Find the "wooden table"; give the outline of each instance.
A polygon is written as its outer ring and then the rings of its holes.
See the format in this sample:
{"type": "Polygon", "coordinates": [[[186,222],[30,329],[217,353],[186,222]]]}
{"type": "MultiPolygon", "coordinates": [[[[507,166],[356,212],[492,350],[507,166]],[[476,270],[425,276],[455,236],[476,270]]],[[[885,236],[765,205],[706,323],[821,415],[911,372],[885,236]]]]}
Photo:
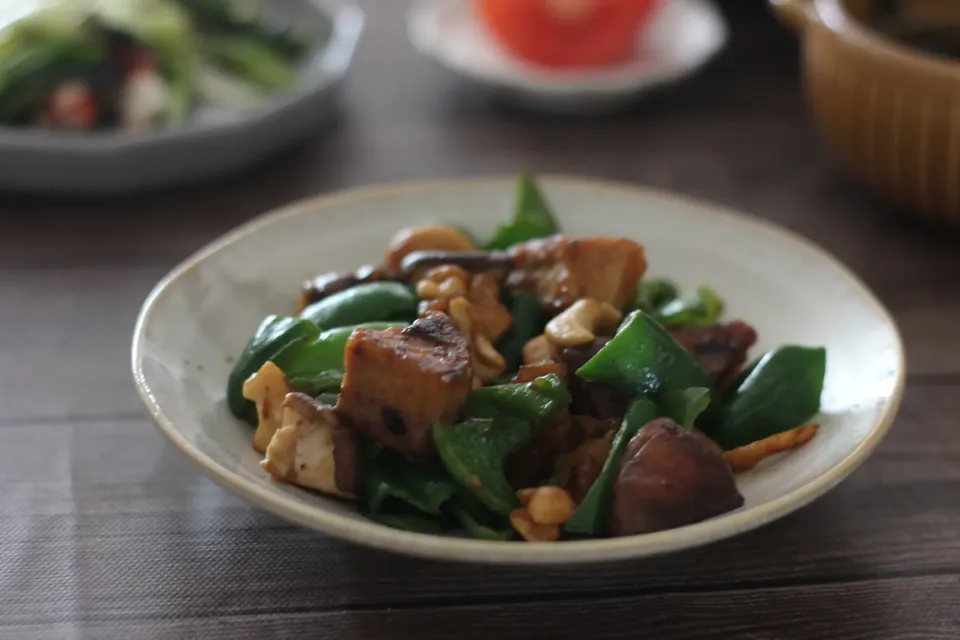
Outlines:
{"type": "MultiPolygon", "coordinates": [[[[798,89],[795,41],[755,3],[730,2],[734,44],[706,73],[676,91],[647,101],[625,115],[573,122],[504,111],[481,92],[461,86],[418,57],[406,43],[401,25],[403,2],[368,0],[369,28],[336,128],[252,172],[215,184],[106,202],[46,201],[5,196],[0,201],[0,638],[338,638],[622,638],[865,639],[957,640],[960,631],[960,239],[903,223],[851,184],[826,154],[808,122],[798,89]],[[670,189],[737,207],[794,229],[820,243],[859,273],[893,311],[902,329],[909,355],[909,381],[903,408],[892,434],[866,465],[827,497],[769,527],[711,547],[655,560],[579,569],[494,569],[437,564],[368,552],[285,523],[245,504],[194,471],[154,432],[129,380],[128,349],[135,313],[152,284],[187,254],[250,216],[301,196],[362,183],[510,172],[524,168],[618,179],[670,189]]],[[[829,309],[815,310],[811,321],[829,322],[829,309]]]]}

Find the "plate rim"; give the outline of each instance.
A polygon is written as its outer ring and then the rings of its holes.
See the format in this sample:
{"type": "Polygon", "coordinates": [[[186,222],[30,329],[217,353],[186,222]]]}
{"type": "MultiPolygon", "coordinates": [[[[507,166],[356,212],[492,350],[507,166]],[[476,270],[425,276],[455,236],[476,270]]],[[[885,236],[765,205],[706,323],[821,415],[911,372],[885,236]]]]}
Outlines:
{"type": "Polygon", "coordinates": [[[138,394],[158,430],[214,482],[251,503],[282,518],[342,540],[384,551],[429,559],[475,564],[524,565],[575,565],[656,556],[711,544],[768,524],[813,502],[856,471],[886,437],[900,408],[906,380],[906,358],[902,336],[894,317],[865,283],[836,257],[796,232],[732,208],[664,190],[616,181],[552,173],[537,174],[543,184],[597,189],[648,200],[670,202],[694,212],[767,235],[826,262],[845,276],[878,316],[882,317],[895,338],[896,372],[894,386],[864,439],[837,464],[810,482],[763,504],[683,527],[637,536],[570,541],[547,545],[474,540],[401,531],[367,520],[326,512],[293,499],[222,466],[187,440],[155,399],[143,370],[146,325],[158,303],[179,279],[237,241],[285,219],[306,215],[318,215],[345,203],[454,188],[483,187],[513,187],[515,176],[428,180],[377,184],[340,190],[308,198],[268,211],[232,229],[198,250],[170,270],[151,290],[138,313],[131,348],[131,370],[138,394]]]}
{"type": "MultiPolygon", "coordinates": [[[[517,77],[487,72],[473,67],[461,65],[443,49],[436,46],[422,33],[422,28],[417,22],[418,17],[428,5],[439,2],[455,3],[464,0],[412,0],[405,17],[408,39],[412,46],[423,56],[434,61],[453,74],[479,83],[544,99],[586,99],[600,97],[626,96],[655,89],[690,76],[711,62],[728,46],[730,38],[730,27],[725,17],[712,0],[681,0],[704,12],[709,13],[719,29],[717,44],[695,60],[671,69],[654,71],[642,76],[611,77],[587,83],[570,82],[570,74],[559,74],[556,79],[549,79],[534,73],[525,73],[517,77]]],[[[605,69],[594,76],[610,75],[610,71],[605,69]]]]}

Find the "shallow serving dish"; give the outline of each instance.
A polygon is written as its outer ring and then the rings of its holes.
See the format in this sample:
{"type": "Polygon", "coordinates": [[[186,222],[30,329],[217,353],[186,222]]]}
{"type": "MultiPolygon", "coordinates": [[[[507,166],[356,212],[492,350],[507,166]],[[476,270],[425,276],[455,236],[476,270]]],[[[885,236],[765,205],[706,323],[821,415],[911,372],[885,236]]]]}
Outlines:
{"type": "Polygon", "coordinates": [[[282,23],[299,23],[330,36],[301,64],[297,90],[272,97],[267,107],[252,114],[200,108],[186,126],[177,129],[161,128],[134,135],[121,131],[70,134],[23,128],[0,127],[0,189],[32,192],[106,195],[211,178],[241,169],[319,130],[334,115],[339,87],[348,70],[364,25],[363,13],[351,0],[276,0],[263,6],[269,20],[282,23]]]}
{"type": "Polygon", "coordinates": [[[265,314],[295,312],[299,284],[314,273],[377,262],[390,235],[401,227],[434,222],[457,223],[479,233],[489,233],[511,207],[513,180],[477,180],[368,188],[306,201],[246,224],[188,259],[161,281],[147,299],[135,329],[132,352],[133,374],[142,399],[164,435],[214,480],[253,503],[290,520],[364,545],[397,552],[450,560],[495,563],[574,563],[648,556],[709,543],[760,526],[810,503],[854,471],[884,438],[900,403],[905,367],[899,332],[888,313],[858,279],[827,254],[799,237],[758,220],[690,200],[637,188],[573,179],[545,178],[542,183],[567,233],[574,235],[620,235],[645,243],[653,275],[669,275],[686,288],[705,282],[725,294],[731,317],[743,317],[756,326],[761,338],[755,353],[786,342],[827,346],[828,364],[818,436],[801,449],[764,464],[737,479],[746,507],[698,524],[643,536],[543,544],[490,542],[403,532],[367,520],[352,507],[296,487],[272,482],[258,464],[261,457],[251,447],[252,429],[233,418],[224,404],[225,383],[233,359],[265,314]]]}

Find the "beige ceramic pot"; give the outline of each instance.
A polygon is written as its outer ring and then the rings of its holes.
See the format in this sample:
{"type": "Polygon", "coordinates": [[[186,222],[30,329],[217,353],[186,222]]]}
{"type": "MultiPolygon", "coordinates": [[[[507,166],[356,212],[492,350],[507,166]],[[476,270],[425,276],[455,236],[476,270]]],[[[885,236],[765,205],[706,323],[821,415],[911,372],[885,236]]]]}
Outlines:
{"type": "Polygon", "coordinates": [[[901,0],[898,4],[876,0],[769,0],[781,17],[798,31],[803,41],[803,60],[806,91],[812,115],[829,144],[849,169],[878,193],[893,201],[907,214],[960,228],[960,62],[904,44],[869,25],[881,6],[896,5],[898,20],[914,25],[960,25],[960,0],[901,0]]]}

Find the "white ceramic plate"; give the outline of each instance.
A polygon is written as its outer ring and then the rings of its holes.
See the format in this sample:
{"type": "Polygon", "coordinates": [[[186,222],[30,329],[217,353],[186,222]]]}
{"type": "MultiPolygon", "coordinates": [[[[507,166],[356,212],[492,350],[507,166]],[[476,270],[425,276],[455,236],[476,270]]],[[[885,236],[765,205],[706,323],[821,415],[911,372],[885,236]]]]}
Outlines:
{"type": "Polygon", "coordinates": [[[408,31],[411,42],[422,53],[458,75],[501,92],[524,106],[540,110],[580,113],[611,108],[652,89],[688,76],[705,64],[722,49],[728,38],[727,27],[723,17],[710,0],[669,0],[658,12],[657,16],[638,36],[637,54],[633,60],[610,69],[577,71],[558,71],[542,69],[518,60],[500,47],[476,18],[470,0],[416,0],[408,13],[408,31]]]}
{"type": "Polygon", "coordinates": [[[22,128],[0,127],[0,189],[32,192],[106,195],[211,178],[241,169],[319,130],[334,115],[339,87],[348,70],[365,23],[362,11],[349,0],[275,0],[262,5],[265,20],[281,24],[296,24],[311,32],[330,32],[329,39],[302,63],[297,90],[272,97],[264,108],[251,112],[199,109],[189,124],[179,129],[157,129],[135,135],[114,131],[77,135],[22,128]]]}
{"type": "Polygon", "coordinates": [[[442,222],[460,224],[483,236],[510,213],[514,190],[512,179],[447,182],[363,189],[301,203],[249,223],[195,254],[160,282],[148,298],[137,323],[132,350],[133,375],[144,402],[164,435],[214,480],[253,503],[300,524],[376,548],[442,559],[494,563],[573,563],[655,555],[708,543],[760,526],[807,504],[848,476],[869,456],[888,430],[899,404],[905,369],[900,339],[894,321],[862,283],[831,257],[805,240],[761,221],[674,196],[634,188],[581,180],[544,178],[543,185],[569,235],[605,234],[626,236],[646,244],[653,275],[668,275],[687,288],[706,282],[726,297],[731,314],[755,324],[761,337],[756,353],[786,342],[827,346],[829,356],[819,433],[808,445],[739,477],[738,484],[747,501],[744,508],[701,523],[649,535],[541,545],[517,542],[489,542],[409,533],[386,528],[356,514],[352,507],[295,487],[272,482],[258,465],[260,458],[251,448],[252,429],[231,417],[224,404],[225,382],[234,357],[266,314],[294,312],[300,283],[314,273],[380,262],[391,233],[405,226],[442,222]]]}

